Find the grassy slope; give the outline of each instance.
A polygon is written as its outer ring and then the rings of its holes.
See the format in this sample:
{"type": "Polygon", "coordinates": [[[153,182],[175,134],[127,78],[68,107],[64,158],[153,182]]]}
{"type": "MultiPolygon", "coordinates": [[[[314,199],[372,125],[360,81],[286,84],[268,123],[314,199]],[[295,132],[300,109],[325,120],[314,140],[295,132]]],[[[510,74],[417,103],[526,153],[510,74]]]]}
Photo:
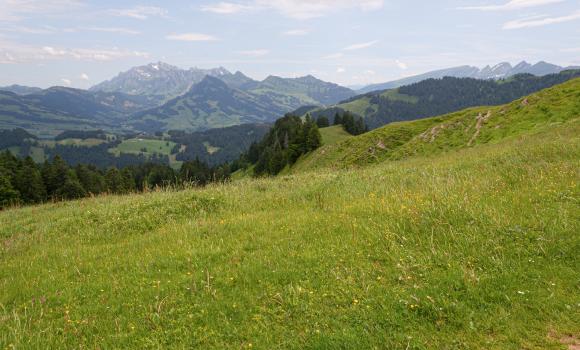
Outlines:
{"type": "Polygon", "coordinates": [[[322,141],[323,145],[330,145],[350,138],[353,136],[346,132],[341,125],[335,125],[337,126],[332,126],[324,128],[319,129],[322,137],[322,141]]]}
{"type": "Polygon", "coordinates": [[[148,155],[159,154],[166,155],[170,155],[172,150],[176,144],[170,141],[155,140],[145,139],[130,139],[124,141],[115,148],[110,151],[116,154],[122,153],[133,154],[138,154],[142,153],[148,155]],[[145,152],[140,151],[144,148],[148,150],[145,152]]]}
{"type": "MultiPolygon", "coordinates": [[[[580,211],[579,207],[580,121],[575,119],[494,143],[454,148],[457,152],[418,152],[429,156],[389,162],[354,170],[316,171],[272,179],[247,180],[195,190],[117,197],[105,197],[0,212],[0,347],[45,348],[157,348],[161,347],[236,348],[378,348],[401,349],[445,348],[466,349],[558,349],[560,336],[580,333],[578,290],[580,211]]],[[[525,120],[536,124],[535,113],[525,120]]]]}
{"type": "Polygon", "coordinates": [[[502,106],[473,108],[439,117],[407,122],[393,123],[363,135],[332,145],[325,146],[299,161],[294,167],[293,172],[299,172],[318,168],[335,167],[362,166],[382,162],[386,160],[397,160],[419,155],[428,156],[485,143],[492,143],[524,133],[533,132],[580,117],[580,79],[576,79],[502,106]],[[489,112],[491,116],[482,123],[479,133],[477,133],[477,116],[486,116],[489,112]]]}
{"type": "MultiPolygon", "coordinates": [[[[359,98],[354,100],[350,102],[342,103],[335,106],[337,107],[355,114],[359,116],[364,116],[368,114],[368,109],[370,108],[376,112],[377,106],[371,103],[371,98],[366,96],[359,98]]],[[[411,103],[417,103],[418,99],[415,97],[402,94],[399,93],[398,89],[391,89],[393,90],[388,90],[381,94],[384,97],[389,99],[393,101],[401,101],[411,103]]]]}
{"type": "Polygon", "coordinates": [[[350,102],[339,104],[335,107],[341,108],[343,110],[356,114],[354,115],[363,116],[367,114],[367,109],[374,106],[370,104],[370,98],[364,97],[350,102]]]}
{"type": "Polygon", "coordinates": [[[73,146],[71,145],[82,147],[91,147],[100,145],[107,142],[106,140],[89,138],[90,139],[78,139],[70,138],[66,139],[57,141],[49,140],[41,141],[42,145],[54,148],[56,144],[62,145],[66,145],[73,146]]]}
{"type": "Polygon", "coordinates": [[[578,236],[579,126],[560,129],[500,145],[489,145],[430,158],[388,163],[355,171],[319,172],[290,177],[247,181],[199,190],[118,197],[107,197],[0,212],[1,261],[0,268],[0,345],[37,348],[78,347],[137,347],[264,348],[467,348],[495,349],[514,348],[557,348],[557,339],[548,335],[580,332],[577,298],[578,236]]]}

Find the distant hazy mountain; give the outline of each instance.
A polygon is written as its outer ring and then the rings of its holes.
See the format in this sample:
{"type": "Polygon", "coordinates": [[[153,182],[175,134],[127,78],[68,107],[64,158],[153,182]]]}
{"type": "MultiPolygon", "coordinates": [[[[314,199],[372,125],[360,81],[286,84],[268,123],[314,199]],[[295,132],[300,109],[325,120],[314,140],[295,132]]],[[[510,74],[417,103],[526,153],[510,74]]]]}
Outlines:
{"type": "Polygon", "coordinates": [[[357,94],[354,91],[336,84],[325,82],[310,75],[298,78],[283,78],[274,76],[270,76],[258,84],[255,88],[250,90],[255,93],[260,93],[268,95],[274,98],[277,96],[287,96],[286,99],[293,97],[300,99],[300,104],[296,105],[291,103],[289,105],[294,109],[306,105],[320,104],[325,105],[330,105],[351,97],[357,94]]]}
{"type": "Polygon", "coordinates": [[[5,91],[12,92],[19,95],[25,95],[35,93],[42,91],[42,89],[41,88],[18,85],[14,84],[9,86],[4,87],[0,87],[0,91],[5,91]]]}
{"type": "Polygon", "coordinates": [[[148,100],[146,96],[135,96],[119,93],[93,92],[63,87],[53,87],[48,89],[25,95],[19,95],[12,92],[0,91],[0,129],[10,129],[19,127],[43,136],[53,136],[65,130],[103,129],[112,130],[121,129],[120,125],[124,122],[127,115],[156,106],[156,102],[148,100]]]}
{"type": "Polygon", "coordinates": [[[133,115],[130,119],[129,125],[137,130],[153,131],[162,130],[182,130],[195,131],[232,126],[249,123],[272,122],[286,112],[285,107],[266,95],[259,95],[233,88],[218,78],[207,76],[200,83],[195,85],[185,94],[171,100],[162,106],[133,115]]]}
{"type": "Polygon", "coordinates": [[[524,73],[532,74],[538,76],[542,76],[550,74],[556,74],[568,69],[576,69],[579,67],[562,67],[541,61],[533,65],[524,61],[514,66],[509,63],[505,62],[492,66],[487,66],[481,69],[473,66],[462,66],[439,70],[430,72],[385,83],[370,85],[356,91],[361,94],[373,91],[391,89],[419,82],[428,79],[433,78],[437,79],[445,77],[469,78],[482,79],[498,79],[505,78],[524,73]]]}
{"type": "Polygon", "coordinates": [[[226,83],[229,87],[259,95],[264,95],[270,99],[276,100],[280,104],[286,106],[288,111],[307,104],[315,104],[320,105],[333,104],[355,95],[352,90],[308,76],[294,79],[270,76],[263,81],[256,81],[239,72],[233,74],[224,68],[219,68],[206,70],[194,68],[186,70],[164,63],[160,62],[133,68],[126,72],[120,73],[117,77],[92,87],[90,91],[120,92],[132,95],[146,95],[153,99],[165,101],[184,94],[194,85],[202,81],[205,76],[215,77],[226,83]]]}
{"type": "Polygon", "coordinates": [[[226,69],[220,68],[207,70],[192,68],[188,70],[184,70],[162,62],[148,64],[149,65],[136,67],[121,73],[114,78],[94,86],[90,89],[91,91],[120,92],[132,95],[142,95],[159,96],[163,99],[169,99],[184,94],[194,85],[200,82],[206,76],[220,76],[230,74],[226,69]]]}
{"type": "Polygon", "coordinates": [[[88,90],[54,87],[44,90],[19,86],[8,87],[0,96],[0,129],[6,129],[20,127],[40,135],[50,136],[66,130],[104,129],[110,131],[152,131],[176,129],[193,131],[251,123],[270,122],[295,109],[305,105],[321,106],[336,103],[356,95],[352,90],[308,76],[299,78],[283,78],[271,76],[262,81],[256,81],[239,72],[233,74],[223,68],[205,70],[194,68],[185,70],[161,62],[133,68],[110,80],[97,85],[88,90]]]}

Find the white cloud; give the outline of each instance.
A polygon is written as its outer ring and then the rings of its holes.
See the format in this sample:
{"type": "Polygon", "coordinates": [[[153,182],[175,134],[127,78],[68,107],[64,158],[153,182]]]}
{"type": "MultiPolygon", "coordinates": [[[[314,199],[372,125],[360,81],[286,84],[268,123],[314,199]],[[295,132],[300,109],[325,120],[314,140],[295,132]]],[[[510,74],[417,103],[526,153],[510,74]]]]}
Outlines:
{"type": "Polygon", "coordinates": [[[221,2],[215,5],[205,5],[201,7],[201,11],[211,12],[221,14],[232,14],[252,10],[273,10],[287,17],[300,20],[306,20],[325,16],[331,13],[352,9],[358,9],[364,11],[368,11],[377,10],[383,7],[384,0],[247,0],[243,2],[221,2]]]}
{"type": "Polygon", "coordinates": [[[380,41],[377,40],[372,41],[363,43],[355,44],[343,48],[343,50],[348,51],[358,50],[367,48],[371,47],[375,45],[380,41]]]}
{"type": "Polygon", "coordinates": [[[25,34],[52,34],[56,32],[54,28],[46,26],[40,27],[36,27],[18,26],[14,25],[16,26],[9,26],[0,28],[0,30],[8,32],[22,33],[25,34]]]}
{"type": "Polygon", "coordinates": [[[253,9],[251,6],[235,3],[225,2],[221,2],[214,5],[205,5],[201,7],[201,10],[205,12],[210,12],[218,14],[233,14],[253,9]]]}
{"type": "Polygon", "coordinates": [[[578,48],[567,48],[559,50],[562,52],[571,53],[573,53],[580,52],[580,47],[578,48]]]}
{"type": "Polygon", "coordinates": [[[253,57],[260,57],[268,55],[270,52],[269,50],[265,49],[259,49],[255,50],[239,51],[237,53],[241,55],[253,57]]]}
{"type": "Polygon", "coordinates": [[[122,9],[113,9],[108,12],[114,16],[125,17],[141,20],[145,20],[151,17],[167,17],[167,10],[159,7],[151,6],[136,6],[132,8],[122,9]]]}
{"type": "Polygon", "coordinates": [[[479,6],[461,7],[458,9],[468,10],[491,11],[498,11],[517,10],[534,7],[542,6],[551,4],[564,2],[566,0],[512,0],[500,5],[487,5],[479,6]]]}
{"type": "Polygon", "coordinates": [[[580,11],[565,16],[557,17],[538,16],[521,19],[510,21],[504,24],[503,29],[509,30],[514,29],[520,29],[524,28],[537,27],[559,23],[563,23],[580,19],[580,11]]]}
{"type": "Polygon", "coordinates": [[[89,76],[85,73],[83,73],[80,75],[80,79],[85,81],[89,81],[90,80],[89,76]]]}
{"type": "Polygon", "coordinates": [[[13,64],[18,63],[18,62],[14,56],[7,52],[0,52],[0,64],[13,64]]]}
{"type": "Polygon", "coordinates": [[[325,16],[331,13],[351,9],[357,9],[367,11],[377,10],[383,7],[384,0],[255,0],[255,3],[261,6],[275,10],[288,17],[301,20],[305,20],[325,16]]]}
{"type": "Polygon", "coordinates": [[[217,38],[211,35],[204,34],[198,33],[184,33],[182,34],[171,34],[166,36],[167,41],[168,40],[177,41],[189,41],[193,42],[200,41],[214,41],[218,40],[217,38]]]}
{"type": "Polygon", "coordinates": [[[134,51],[114,49],[105,50],[95,49],[84,49],[56,50],[52,48],[45,48],[45,51],[52,52],[56,52],[56,56],[62,56],[79,60],[94,61],[109,61],[126,58],[133,57],[147,58],[150,55],[144,52],[134,51]]]}
{"type": "Polygon", "coordinates": [[[68,79],[64,78],[61,78],[60,80],[64,85],[69,86],[72,84],[72,81],[68,79]]]}
{"type": "Polygon", "coordinates": [[[117,27],[89,27],[84,29],[89,31],[104,32],[120,34],[131,35],[137,35],[141,34],[140,32],[132,29],[117,27]]]}
{"type": "Polygon", "coordinates": [[[398,65],[396,66],[402,70],[406,70],[408,69],[408,65],[405,63],[399,60],[395,60],[395,63],[398,65]]]}
{"type": "Polygon", "coordinates": [[[375,75],[376,73],[375,71],[371,70],[365,70],[364,73],[366,75],[375,75]]]}
{"type": "Polygon", "coordinates": [[[40,47],[28,46],[6,42],[2,42],[2,46],[0,46],[0,63],[6,64],[9,63],[22,63],[43,61],[52,60],[67,60],[92,61],[110,61],[128,58],[148,58],[149,54],[144,52],[125,50],[116,48],[106,49],[62,48],[58,48],[50,46],[40,47]]]}
{"type": "Polygon", "coordinates": [[[291,30],[283,32],[283,35],[290,36],[302,36],[307,35],[311,32],[309,30],[305,29],[294,29],[296,30],[291,30]]]}
{"type": "Polygon", "coordinates": [[[0,21],[18,21],[39,15],[46,17],[46,16],[65,13],[70,13],[71,10],[82,5],[81,0],[4,0],[0,0],[0,21]]]}
{"type": "Polygon", "coordinates": [[[337,68],[336,72],[340,74],[345,73],[346,71],[346,69],[342,67],[338,67],[340,68],[337,68]]]}
{"type": "Polygon", "coordinates": [[[343,57],[345,55],[342,53],[334,53],[336,54],[331,54],[324,57],[322,58],[325,59],[338,59],[343,57]]]}

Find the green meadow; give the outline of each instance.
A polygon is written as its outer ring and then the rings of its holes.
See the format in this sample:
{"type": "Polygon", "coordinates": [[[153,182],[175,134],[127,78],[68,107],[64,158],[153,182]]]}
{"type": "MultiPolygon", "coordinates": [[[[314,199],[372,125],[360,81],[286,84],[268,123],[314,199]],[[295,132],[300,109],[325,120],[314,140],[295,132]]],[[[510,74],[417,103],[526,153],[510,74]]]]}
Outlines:
{"type": "Polygon", "coordinates": [[[167,190],[137,195],[109,196],[0,211],[0,347],[22,349],[75,348],[322,349],[564,349],[580,335],[580,257],[580,125],[578,103],[579,81],[574,82],[504,107],[483,108],[409,124],[391,126],[326,145],[298,163],[292,174],[274,178],[242,179],[201,189],[167,190]],[[487,118],[477,127],[479,114],[490,111],[498,120],[487,118]]]}
{"type": "Polygon", "coordinates": [[[157,140],[153,139],[145,139],[136,138],[132,139],[125,140],[121,143],[115,148],[109,151],[116,154],[126,153],[124,154],[140,154],[151,155],[155,154],[170,155],[172,150],[176,144],[170,141],[157,140]]]}

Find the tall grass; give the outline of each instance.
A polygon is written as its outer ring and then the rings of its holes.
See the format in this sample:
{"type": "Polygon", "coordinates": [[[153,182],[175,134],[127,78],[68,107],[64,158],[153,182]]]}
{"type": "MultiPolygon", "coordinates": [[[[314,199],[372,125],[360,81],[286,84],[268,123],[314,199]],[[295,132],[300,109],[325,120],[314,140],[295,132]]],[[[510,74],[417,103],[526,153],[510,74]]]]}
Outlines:
{"type": "Polygon", "coordinates": [[[579,122],[573,122],[538,134],[426,158],[415,158],[354,170],[318,171],[272,179],[242,180],[238,182],[176,192],[168,191],[126,196],[110,196],[0,212],[0,348],[222,348],[475,349],[559,349],[562,336],[580,334],[579,274],[580,225],[579,179],[580,157],[579,122]]]}

